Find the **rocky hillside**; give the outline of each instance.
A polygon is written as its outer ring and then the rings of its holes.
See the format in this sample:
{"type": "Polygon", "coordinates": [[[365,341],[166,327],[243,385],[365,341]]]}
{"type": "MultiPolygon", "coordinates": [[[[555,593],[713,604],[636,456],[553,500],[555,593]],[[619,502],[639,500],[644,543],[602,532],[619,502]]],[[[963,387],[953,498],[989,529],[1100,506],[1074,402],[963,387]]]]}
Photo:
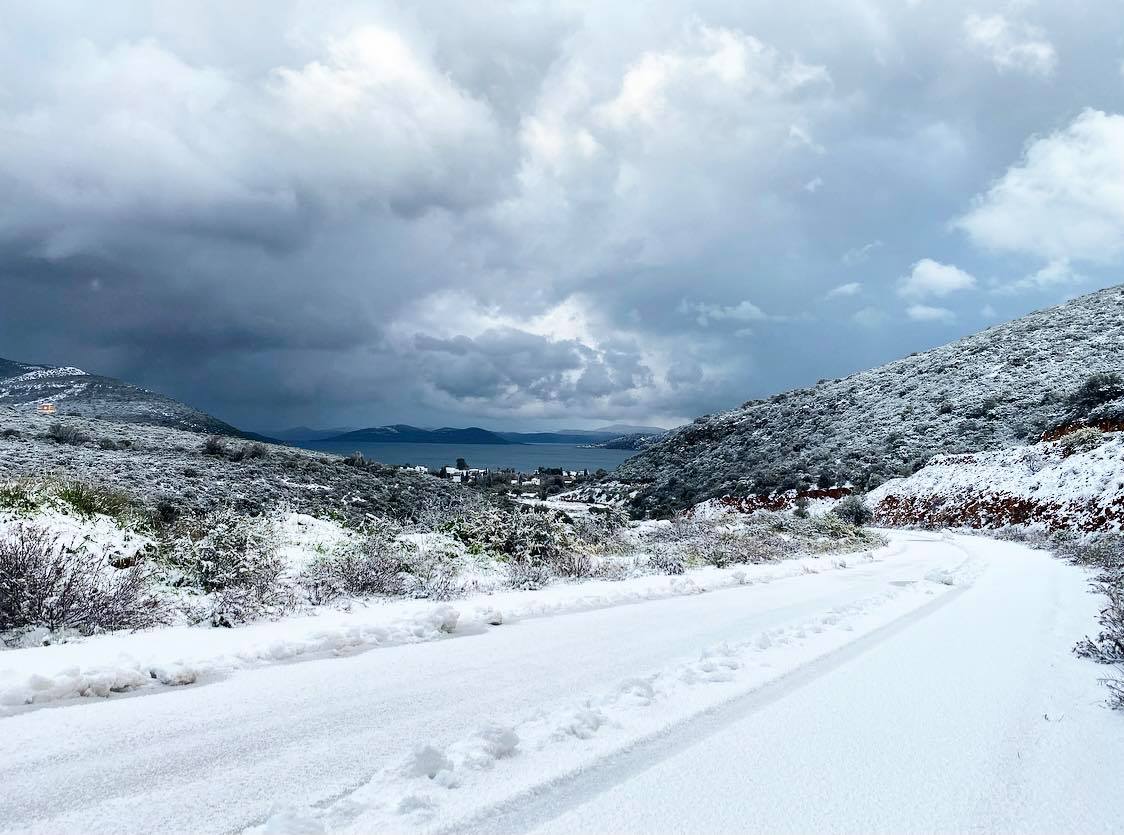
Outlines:
{"type": "Polygon", "coordinates": [[[134,504],[165,517],[200,516],[223,506],[248,516],[281,509],[337,520],[356,527],[371,516],[413,521],[431,515],[443,518],[457,509],[480,506],[482,493],[431,476],[412,473],[352,457],[347,459],[290,447],[210,436],[167,427],[74,417],[48,418],[21,407],[0,406],[0,505],[20,492],[9,488],[22,479],[77,482],[122,493],[134,504]]]}
{"type": "Polygon", "coordinates": [[[190,431],[241,436],[242,432],[227,423],[170,398],[111,377],[90,374],[79,368],[29,364],[0,359],[0,406],[10,406],[32,410],[40,403],[54,403],[59,414],[120,422],[164,426],[190,431]]]}
{"type": "Polygon", "coordinates": [[[998,449],[1034,442],[1056,426],[1081,421],[1113,421],[1124,417],[1124,394],[1117,381],[1082,394],[1092,374],[1124,372],[1124,287],[1117,286],[994,327],[959,341],[839,380],[825,380],[813,387],[747,403],[729,412],[701,417],[621,465],[613,476],[630,482],[636,512],[657,513],[725,495],[742,496],[802,487],[850,484],[870,490],[888,479],[916,472],[934,456],[998,449]]]}
{"type": "Polygon", "coordinates": [[[1105,433],[1089,428],[1071,432],[1054,441],[1016,448],[934,458],[925,468],[906,478],[890,480],[866,496],[878,525],[895,526],[998,528],[1014,525],[1029,525],[1049,531],[1070,530],[1085,532],[1120,530],[1124,523],[1124,432],[1105,433]]]}

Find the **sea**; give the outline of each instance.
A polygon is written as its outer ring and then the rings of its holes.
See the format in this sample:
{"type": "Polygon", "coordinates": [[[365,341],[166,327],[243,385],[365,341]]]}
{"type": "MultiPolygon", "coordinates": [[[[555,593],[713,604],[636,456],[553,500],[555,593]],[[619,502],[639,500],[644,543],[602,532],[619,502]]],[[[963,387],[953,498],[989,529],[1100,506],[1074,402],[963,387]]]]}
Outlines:
{"type": "Polygon", "coordinates": [[[455,466],[457,459],[463,457],[471,468],[500,469],[512,469],[524,473],[534,472],[540,467],[595,471],[600,468],[611,472],[622,462],[635,455],[637,451],[590,448],[564,444],[513,444],[507,445],[463,444],[391,443],[368,443],[321,441],[309,441],[295,444],[307,449],[344,455],[359,451],[368,459],[391,465],[418,465],[433,469],[455,466]]]}

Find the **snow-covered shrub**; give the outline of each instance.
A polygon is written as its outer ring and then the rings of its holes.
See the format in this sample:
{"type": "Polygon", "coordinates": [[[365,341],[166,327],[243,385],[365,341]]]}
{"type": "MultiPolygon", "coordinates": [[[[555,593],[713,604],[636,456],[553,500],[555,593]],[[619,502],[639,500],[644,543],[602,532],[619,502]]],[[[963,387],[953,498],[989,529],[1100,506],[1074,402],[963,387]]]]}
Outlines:
{"type": "Polygon", "coordinates": [[[560,576],[568,578],[585,578],[594,575],[594,563],[590,556],[582,551],[570,550],[558,554],[549,566],[560,576]]]}
{"type": "Polygon", "coordinates": [[[509,583],[512,588],[522,590],[539,590],[548,584],[551,579],[550,571],[542,564],[529,559],[519,558],[510,561],[507,566],[508,578],[509,583]]]}
{"type": "Polygon", "coordinates": [[[1077,416],[1086,415],[1099,406],[1124,397],[1124,381],[1118,373],[1101,372],[1090,375],[1068,398],[1067,403],[1073,409],[1077,416]]]}
{"type": "Polygon", "coordinates": [[[82,431],[75,427],[66,425],[59,423],[55,423],[50,426],[47,435],[49,439],[59,444],[78,445],[85,443],[88,439],[82,431]]]}
{"type": "Polygon", "coordinates": [[[1106,440],[1105,435],[1095,427],[1085,427],[1063,435],[1058,441],[1058,446],[1066,456],[1094,449],[1106,440]]]}
{"type": "Polygon", "coordinates": [[[663,545],[652,548],[648,563],[650,567],[661,574],[678,575],[685,573],[686,567],[683,557],[679,552],[663,545]]]}
{"type": "Polygon", "coordinates": [[[295,601],[294,589],[282,579],[286,566],[277,549],[277,534],[269,518],[240,516],[228,508],[212,514],[172,542],[168,563],[180,573],[177,584],[199,590],[211,596],[200,619],[209,618],[213,625],[227,626],[268,615],[280,614],[292,607],[295,601]]]}
{"type": "Polygon", "coordinates": [[[396,596],[406,593],[406,577],[409,567],[405,559],[405,546],[391,538],[369,535],[355,543],[340,547],[331,554],[315,560],[300,577],[313,605],[320,605],[345,596],[396,596]]]}
{"type": "Polygon", "coordinates": [[[1104,681],[1110,692],[1110,701],[1115,708],[1124,709],[1124,534],[1109,534],[1087,541],[1074,540],[1055,550],[1075,563],[1100,569],[1092,587],[1106,598],[1106,603],[1098,616],[1100,631],[1095,638],[1086,637],[1075,646],[1074,651],[1079,655],[1104,664],[1115,665],[1119,678],[1106,677],[1104,681]]]}
{"type": "Polygon", "coordinates": [[[144,567],[137,565],[124,569],[114,569],[105,554],[95,555],[81,549],[69,549],[62,546],[57,538],[44,529],[32,526],[18,525],[0,540],[0,632],[38,627],[54,630],[72,629],[84,634],[100,631],[141,628],[160,622],[164,614],[163,608],[148,590],[149,575],[144,567]]]}
{"type": "Polygon", "coordinates": [[[459,595],[462,590],[458,578],[460,571],[460,558],[454,551],[442,546],[422,547],[411,550],[406,563],[405,590],[412,597],[440,600],[447,600],[459,595]]]}
{"type": "Polygon", "coordinates": [[[206,438],[203,444],[202,450],[205,455],[216,456],[226,456],[226,445],[225,441],[221,436],[211,435],[206,438]]]}
{"type": "Polygon", "coordinates": [[[840,500],[830,512],[851,525],[860,526],[868,524],[873,518],[873,513],[859,495],[851,494],[840,500]]]}
{"type": "Polygon", "coordinates": [[[694,560],[719,568],[724,568],[733,564],[756,563],[769,562],[784,558],[793,551],[782,539],[765,531],[743,530],[733,530],[720,528],[692,541],[687,547],[687,554],[694,560]]]}
{"type": "MultiPolygon", "coordinates": [[[[517,588],[538,588],[545,584],[551,575],[570,577],[590,576],[593,566],[588,553],[592,543],[581,539],[575,529],[574,520],[565,514],[544,508],[516,506],[509,509],[487,508],[471,514],[459,516],[444,525],[443,529],[466,547],[470,553],[488,554],[509,565],[512,584],[517,588]]],[[[602,537],[614,529],[614,525],[601,523],[587,526],[584,531],[599,530],[602,537]]]]}

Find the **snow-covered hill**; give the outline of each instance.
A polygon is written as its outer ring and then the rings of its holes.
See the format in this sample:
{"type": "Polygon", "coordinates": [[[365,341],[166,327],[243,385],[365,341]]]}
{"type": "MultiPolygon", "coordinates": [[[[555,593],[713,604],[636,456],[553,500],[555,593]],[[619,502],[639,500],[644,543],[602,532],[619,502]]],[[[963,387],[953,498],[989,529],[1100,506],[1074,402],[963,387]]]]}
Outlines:
{"type": "Polygon", "coordinates": [[[0,405],[34,408],[41,403],[54,403],[60,413],[127,423],[151,424],[193,431],[239,436],[243,434],[234,427],[216,418],[170,398],[114,378],[91,374],[79,368],[29,364],[0,358],[0,405]]]}
{"type": "MultiPolygon", "coordinates": [[[[643,484],[633,500],[638,511],[652,512],[689,506],[712,497],[762,493],[814,484],[825,487],[848,482],[867,490],[890,478],[912,473],[934,456],[1004,448],[1037,441],[1045,431],[1072,417],[1075,394],[1094,372],[1124,372],[1124,287],[1116,286],[1029,315],[938,348],[842,379],[822,381],[814,387],[747,403],[735,410],[699,419],[622,464],[613,476],[643,484]]],[[[1124,399],[1117,393],[1082,417],[1124,416],[1124,399]]]]}
{"type": "Polygon", "coordinates": [[[867,495],[877,524],[995,528],[1011,525],[1030,525],[1051,531],[1062,529],[1089,532],[1121,529],[1124,524],[1124,433],[1100,433],[1092,429],[1069,434],[1056,441],[988,452],[937,457],[915,475],[885,483],[867,495]]]}

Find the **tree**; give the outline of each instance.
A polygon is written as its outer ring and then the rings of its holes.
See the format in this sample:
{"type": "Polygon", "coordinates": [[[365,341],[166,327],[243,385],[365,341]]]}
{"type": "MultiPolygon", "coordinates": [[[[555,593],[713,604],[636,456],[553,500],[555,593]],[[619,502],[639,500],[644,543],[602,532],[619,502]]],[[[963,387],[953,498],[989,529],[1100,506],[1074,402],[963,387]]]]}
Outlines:
{"type": "Polygon", "coordinates": [[[466,470],[469,468],[466,459],[462,457],[458,457],[456,461],[456,468],[462,470],[466,470]]]}

